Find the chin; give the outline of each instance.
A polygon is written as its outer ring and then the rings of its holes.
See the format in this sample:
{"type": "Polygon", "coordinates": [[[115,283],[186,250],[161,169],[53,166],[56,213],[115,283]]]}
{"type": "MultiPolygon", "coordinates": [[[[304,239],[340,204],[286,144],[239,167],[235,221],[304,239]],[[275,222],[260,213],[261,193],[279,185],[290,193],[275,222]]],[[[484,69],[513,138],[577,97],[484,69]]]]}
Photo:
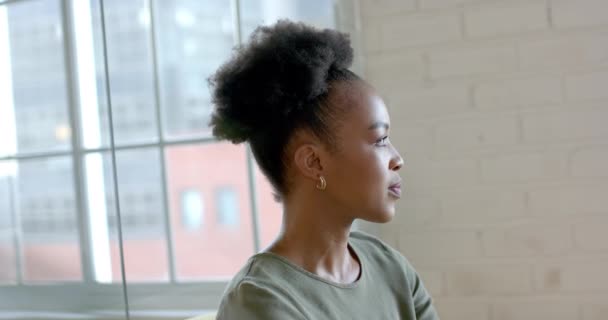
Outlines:
{"type": "Polygon", "coordinates": [[[390,212],[392,213],[386,215],[382,217],[383,219],[378,223],[386,223],[391,222],[394,217],[394,212],[390,212]]]}
{"type": "Polygon", "coordinates": [[[394,209],[390,210],[382,210],[382,212],[376,212],[376,213],[369,216],[364,219],[365,220],[369,222],[378,223],[386,223],[390,222],[393,218],[395,214],[395,213],[394,209]]]}

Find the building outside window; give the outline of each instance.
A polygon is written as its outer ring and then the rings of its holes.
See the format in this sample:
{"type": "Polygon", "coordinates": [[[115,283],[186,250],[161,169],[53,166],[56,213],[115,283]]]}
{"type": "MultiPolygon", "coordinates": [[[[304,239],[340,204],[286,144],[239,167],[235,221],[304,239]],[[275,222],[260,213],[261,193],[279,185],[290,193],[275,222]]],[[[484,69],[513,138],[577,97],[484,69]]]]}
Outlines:
{"type": "Polygon", "coordinates": [[[215,141],[207,127],[212,108],[206,79],[231,55],[232,47],[245,41],[256,25],[272,23],[281,17],[301,20],[322,27],[353,26],[351,1],[313,0],[130,0],[24,0],[0,1],[0,318],[13,313],[32,313],[84,315],[146,311],[185,310],[185,315],[195,314],[202,309],[215,307],[227,281],[249,257],[269,244],[279,230],[281,212],[271,193],[271,188],[255,164],[247,148],[215,141]]]}
{"type": "Polygon", "coordinates": [[[182,212],[182,221],[184,227],[189,230],[199,230],[204,221],[204,203],[201,195],[199,191],[193,189],[182,191],[182,200],[181,204],[182,212]]]}
{"type": "Polygon", "coordinates": [[[218,219],[218,224],[225,226],[238,226],[239,222],[239,204],[237,195],[235,190],[230,187],[221,187],[216,191],[216,195],[218,219]]]}

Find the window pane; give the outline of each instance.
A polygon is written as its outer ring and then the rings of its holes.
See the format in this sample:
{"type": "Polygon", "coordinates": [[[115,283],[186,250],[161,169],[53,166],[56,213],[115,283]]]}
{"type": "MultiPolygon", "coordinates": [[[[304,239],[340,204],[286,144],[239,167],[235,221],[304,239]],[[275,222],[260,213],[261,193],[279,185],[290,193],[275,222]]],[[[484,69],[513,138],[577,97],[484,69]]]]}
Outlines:
{"type": "Polygon", "coordinates": [[[216,144],[177,146],[166,149],[166,157],[171,218],[175,248],[177,275],[179,279],[210,278],[229,278],[241,267],[253,252],[253,241],[245,149],[242,145],[238,146],[227,143],[216,144]],[[197,229],[190,228],[183,220],[181,204],[184,192],[193,192],[194,189],[199,193],[204,204],[205,220],[197,229]]]}
{"type": "MultiPolygon", "coordinates": [[[[243,36],[242,40],[245,42],[256,27],[260,25],[269,25],[282,18],[287,18],[296,21],[302,21],[322,28],[335,28],[336,23],[335,0],[241,0],[242,9],[241,14],[242,19],[241,26],[243,36]]],[[[280,229],[282,218],[282,205],[274,200],[273,190],[267,179],[256,165],[255,183],[257,190],[260,230],[261,249],[266,248],[276,237],[280,229]]]]}
{"type": "Polygon", "coordinates": [[[15,194],[16,188],[15,184],[16,178],[16,168],[13,162],[0,162],[0,284],[15,283],[17,279],[16,260],[16,256],[14,238],[16,231],[14,227],[16,211],[15,208],[15,194]]]}
{"type": "Polygon", "coordinates": [[[184,228],[191,230],[196,230],[200,228],[203,222],[204,218],[204,208],[203,201],[201,193],[197,190],[186,190],[181,193],[181,201],[182,220],[184,228]]]}
{"type": "Polygon", "coordinates": [[[157,16],[157,26],[159,69],[161,85],[163,119],[165,135],[170,138],[189,137],[209,134],[208,124],[212,107],[207,83],[207,79],[230,54],[232,48],[235,43],[230,1],[204,0],[188,1],[155,1],[157,16]]]}
{"type": "Polygon", "coordinates": [[[3,93],[0,97],[0,116],[9,117],[14,131],[8,134],[15,136],[10,140],[16,140],[16,151],[20,153],[69,149],[71,132],[68,111],[64,42],[64,35],[62,29],[60,5],[59,1],[22,1],[3,6],[4,11],[0,17],[0,65],[4,66],[0,78],[3,93]]]}
{"type": "MultiPolygon", "coordinates": [[[[124,1],[120,0],[104,0],[104,7],[107,44],[107,55],[115,141],[117,145],[153,141],[157,141],[153,64],[150,37],[149,9],[145,0],[124,1]]],[[[94,52],[95,75],[97,83],[97,95],[98,107],[81,106],[83,112],[92,112],[98,115],[94,117],[98,123],[93,126],[83,126],[83,136],[100,136],[100,146],[109,146],[108,102],[106,96],[103,48],[103,40],[101,27],[100,2],[95,0],[91,0],[92,32],[94,52]],[[92,129],[100,130],[101,132],[87,132],[92,129]]],[[[89,147],[98,147],[93,143],[89,147]]]]}
{"type": "MultiPolygon", "coordinates": [[[[169,279],[168,266],[167,245],[165,239],[160,168],[160,157],[158,148],[146,148],[133,150],[117,151],[116,157],[122,232],[123,230],[124,259],[126,274],[126,281],[136,282],[147,281],[165,281],[169,279]]],[[[103,190],[105,211],[108,228],[104,239],[110,243],[107,253],[110,255],[112,281],[121,282],[120,257],[118,238],[118,229],[111,157],[110,153],[105,153],[101,156],[103,163],[103,179],[91,179],[87,184],[88,188],[95,190],[103,190]]],[[[95,167],[96,163],[95,157],[100,157],[96,152],[87,157],[87,166],[95,167]]],[[[89,202],[94,198],[99,197],[99,193],[88,192],[89,202]]],[[[93,176],[96,172],[92,169],[88,176],[93,176]]],[[[89,212],[94,212],[94,208],[90,208],[89,212]]]]}
{"type": "Polygon", "coordinates": [[[15,284],[17,279],[16,274],[16,257],[14,247],[12,240],[12,232],[9,230],[3,230],[0,236],[0,284],[15,284]]]}
{"type": "Polygon", "coordinates": [[[43,281],[80,280],[82,276],[79,237],[73,181],[73,167],[70,157],[58,157],[40,160],[25,160],[18,163],[16,178],[16,200],[23,240],[22,247],[24,281],[43,281]]]}
{"type": "Polygon", "coordinates": [[[118,235],[118,227],[115,222],[117,220],[116,210],[114,210],[113,193],[113,181],[112,168],[108,154],[92,153],[85,155],[84,161],[84,189],[87,208],[86,209],[88,223],[87,228],[90,235],[91,261],[93,268],[93,278],[98,282],[104,283],[117,282],[121,282],[120,263],[120,258],[116,253],[112,254],[112,249],[115,253],[119,242],[118,235]],[[115,223],[110,226],[110,220],[115,223]]]}
{"type": "Polygon", "coordinates": [[[241,26],[243,37],[242,41],[246,42],[249,36],[257,26],[271,24],[282,18],[287,18],[296,21],[302,21],[320,27],[331,28],[335,28],[335,15],[334,0],[241,0],[242,9],[241,12],[242,19],[241,26]]]}
{"type": "Polygon", "coordinates": [[[217,204],[217,218],[218,224],[224,226],[233,227],[238,226],[239,222],[239,202],[237,198],[237,192],[234,188],[230,187],[220,187],[215,192],[215,200],[217,204]]]}
{"type": "Polygon", "coordinates": [[[269,246],[274,241],[280,230],[282,219],[282,204],[274,199],[274,191],[268,180],[261,171],[257,165],[256,167],[255,174],[255,183],[258,201],[259,220],[260,230],[260,248],[263,249],[269,246]]]}

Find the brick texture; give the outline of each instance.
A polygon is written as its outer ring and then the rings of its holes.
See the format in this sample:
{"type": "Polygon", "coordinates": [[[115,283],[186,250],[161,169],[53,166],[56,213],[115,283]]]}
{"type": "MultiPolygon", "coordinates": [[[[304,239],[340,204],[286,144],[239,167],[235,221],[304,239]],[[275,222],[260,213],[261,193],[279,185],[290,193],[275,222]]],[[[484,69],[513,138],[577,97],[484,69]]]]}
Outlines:
{"type": "Polygon", "coordinates": [[[494,294],[501,295],[510,294],[523,294],[532,292],[531,280],[531,272],[529,267],[525,265],[520,264],[518,265],[486,265],[463,267],[459,270],[449,271],[446,272],[447,291],[448,295],[469,296],[473,295],[494,294]]]}
{"type": "Polygon", "coordinates": [[[469,8],[464,11],[466,35],[472,37],[482,37],[493,36],[517,33],[531,32],[548,28],[548,23],[546,6],[545,1],[521,2],[513,1],[508,3],[477,6],[469,8]]]}
{"type": "Polygon", "coordinates": [[[566,0],[554,0],[551,2],[553,21],[554,25],[559,28],[583,27],[594,26],[600,26],[608,24],[608,15],[605,14],[608,12],[608,2],[601,0],[580,0],[576,1],[566,0]]]}
{"type": "Polygon", "coordinates": [[[359,0],[361,12],[361,38],[365,63],[365,77],[383,97],[391,115],[391,139],[404,157],[404,193],[393,221],[378,228],[379,235],[395,246],[415,265],[432,295],[442,318],[507,320],[530,319],[596,320],[608,318],[608,276],[608,185],[608,6],[608,0],[401,0],[386,1],[359,0]]]}

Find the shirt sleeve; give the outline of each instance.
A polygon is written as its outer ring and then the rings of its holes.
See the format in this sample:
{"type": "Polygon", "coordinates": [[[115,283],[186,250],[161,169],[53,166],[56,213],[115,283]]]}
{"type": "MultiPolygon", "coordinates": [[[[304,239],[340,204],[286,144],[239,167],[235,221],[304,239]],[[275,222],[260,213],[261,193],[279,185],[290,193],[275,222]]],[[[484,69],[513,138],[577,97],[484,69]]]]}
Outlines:
{"type": "Polygon", "coordinates": [[[239,320],[243,319],[260,320],[296,320],[305,319],[303,315],[290,303],[279,295],[268,289],[250,282],[241,282],[233,291],[227,294],[221,304],[216,317],[217,320],[239,320]]]}
{"type": "Polygon", "coordinates": [[[426,289],[421,278],[414,268],[404,256],[404,258],[406,269],[406,274],[412,295],[412,299],[415,307],[416,319],[421,320],[439,320],[438,314],[433,304],[432,298],[426,289]]]}

